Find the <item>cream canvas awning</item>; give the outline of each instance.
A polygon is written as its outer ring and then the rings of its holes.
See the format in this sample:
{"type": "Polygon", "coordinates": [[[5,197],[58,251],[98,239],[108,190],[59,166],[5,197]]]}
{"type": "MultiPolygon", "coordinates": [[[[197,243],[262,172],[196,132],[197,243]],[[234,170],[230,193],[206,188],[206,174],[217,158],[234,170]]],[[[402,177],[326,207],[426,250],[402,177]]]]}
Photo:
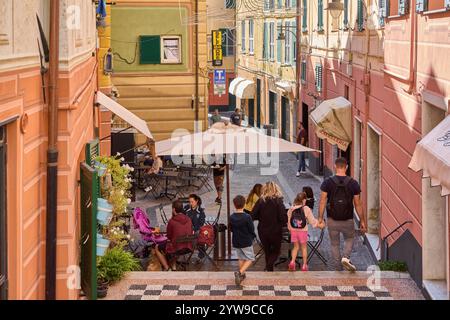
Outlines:
{"type": "Polygon", "coordinates": [[[231,81],[231,82],[229,86],[229,93],[233,95],[237,94],[236,93],[236,90],[240,82],[244,81],[247,79],[240,77],[238,77],[231,81]]]}
{"type": "Polygon", "coordinates": [[[425,136],[421,140],[417,145],[410,163],[408,167],[417,172],[423,169],[423,177],[425,178],[429,177],[431,180],[431,185],[436,186],[441,185],[442,188],[441,193],[442,196],[450,195],[450,116],[447,116],[444,120],[425,136]]]}
{"type": "Polygon", "coordinates": [[[326,100],[319,105],[310,115],[311,120],[316,124],[316,133],[319,138],[325,139],[330,143],[338,146],[339,149],[346,151],[352,140],[352,128],[351,123],[352,119],[351,108],[351,103],[343,97],[339,97],[334,99],[326,100]]]}
{"type": "Polygon", "coordinates": [[[106,108],[126,122],[131,126],[147,137],[153,140],[154,139],[148,127],[147,122],[138,117],[130,111],[112,99],[101,92],[97,90],[96,98],[96,102],[106,108]]]}
{"type": "Polygon", "coordinates": [[[241,99],[253,99],[255,95],[255,85],[253,81],[240,77],[235,78],[230,84],[229,89],[229,93],[232,94],[241,99]]]}
{"type": "Polygon", "coordinates": [[[168,155],[174,156],[183,155],[237,154],[268,153],[305,152],[317,152],[317,150],[311,149],[296,143],[290,142],[283,139],[265,135],[252,128],[245,128],[223,123],[216,123],[208,131],[181,136],[174,136],[168,139],[162,141],[156,142],[156,153],[161,156],[168,155]]]}
{"type": "Polygon", "coordinates": [[[241,99],[253,99],[255,95],[255,86],[253,81],[249,80],[246,80],[239,83],[237,88],[236,91],[236,97],[240,98],[241,99]]]}

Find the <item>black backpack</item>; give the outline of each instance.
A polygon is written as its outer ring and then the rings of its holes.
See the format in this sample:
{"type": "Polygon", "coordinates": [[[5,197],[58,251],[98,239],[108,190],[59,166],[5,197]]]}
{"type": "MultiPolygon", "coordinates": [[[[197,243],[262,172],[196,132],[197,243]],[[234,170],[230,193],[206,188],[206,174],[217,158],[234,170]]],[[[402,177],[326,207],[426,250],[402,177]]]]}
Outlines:
{"type": "Polygon", "coordinates": [[[342,183],[339,178],[334,175],[331,179],[336,186],[333,193],[330,196],[328,204],[327,209],[328,216],[335,220],[341,221],[348,220],[353,218],[353,197],[349,190],[348,186],[352,179],[351,177],[346,176],[342,183]]]}
{"type": "Polygon", "coordinates": [[[290,220],[290,224],[293,229],[304,229],[307,223],[306,215],[305,215],[303,207],[296,209],[292,212],[290,220]]]}

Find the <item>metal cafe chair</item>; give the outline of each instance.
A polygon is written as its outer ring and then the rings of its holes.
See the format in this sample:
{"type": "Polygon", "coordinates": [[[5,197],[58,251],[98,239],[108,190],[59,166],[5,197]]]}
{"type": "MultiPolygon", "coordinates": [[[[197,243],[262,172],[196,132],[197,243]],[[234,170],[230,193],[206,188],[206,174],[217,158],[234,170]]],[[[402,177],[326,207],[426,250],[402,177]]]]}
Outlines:
{"type": "Polygon", "coordinates": [[[161,204],[157,207],[159,207],[159,210],[162,223],[166,225],[168,224],[169,219],[168,219],[164,209],[164,205],[162,204],[161,204]]]}
{"type": "Polygon", "coordinates": [[[310,248],[310,252],[308,254],[308,264],[313,257],[313,256],[317,256],[324,264],[326,267],[327,265],[327,259],[320,253],[319,249],[321,244],[322,244],[325,232],[325,229],[322,229],[318,238],[316,241],[309,240],[307,243],[309,248],[310,248]]]}

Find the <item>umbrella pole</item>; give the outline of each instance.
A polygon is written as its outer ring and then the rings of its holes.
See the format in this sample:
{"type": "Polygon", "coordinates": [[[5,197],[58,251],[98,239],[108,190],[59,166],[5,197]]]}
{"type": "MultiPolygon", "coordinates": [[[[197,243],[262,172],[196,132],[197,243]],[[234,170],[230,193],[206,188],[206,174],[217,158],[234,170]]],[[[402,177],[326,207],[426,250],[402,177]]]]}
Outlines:
{"type": "Polygon", "coordinates": [[[229,165],[227,162],[226,167],[226,181],[227,197],[226,201],[227,201],[227,228],[228,248],[228,257],[231,258],[231,249],[232,251],[231,244],[231,238],[230,219],[230,172],[229,165]]]}

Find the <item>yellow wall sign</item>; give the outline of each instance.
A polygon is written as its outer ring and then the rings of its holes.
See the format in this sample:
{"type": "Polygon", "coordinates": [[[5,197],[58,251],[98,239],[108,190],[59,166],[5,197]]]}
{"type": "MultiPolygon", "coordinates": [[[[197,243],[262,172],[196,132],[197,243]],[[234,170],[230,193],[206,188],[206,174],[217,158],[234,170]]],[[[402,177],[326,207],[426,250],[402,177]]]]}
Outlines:
{"type": "Polygon", "coordinates": [[[213,66],[222,66],[223,62],[223,50],[222,46],[223,40],[223,36],[222,31],[218,30],[213,30],[212,33],[212,43],[213,47],[212,50],[213,66]]]}

